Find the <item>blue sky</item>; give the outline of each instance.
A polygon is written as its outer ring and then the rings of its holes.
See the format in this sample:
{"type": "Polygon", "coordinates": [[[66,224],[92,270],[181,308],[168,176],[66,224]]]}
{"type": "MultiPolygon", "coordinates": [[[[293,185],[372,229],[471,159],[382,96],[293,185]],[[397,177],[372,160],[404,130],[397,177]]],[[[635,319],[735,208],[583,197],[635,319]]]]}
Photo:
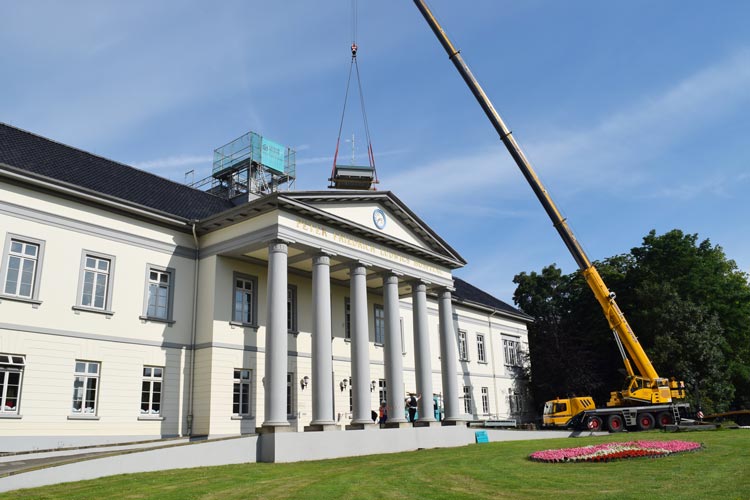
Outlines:
{"type": "MultiPolygon", "coordinates": [[[[721,245],[743,270],[750,271],[750,33],[750,2],[698,2],[669,0],[616,2],[580,1],[432,0],[429,4],[515,136],[593,261],[631,250],[651,228],[661,233],[677,227],[721,245]]],[[[197,179],[209,175],[212,150],[251,130],[297,150],[297,189],[326,189],[334,151],[349,64],[352,33],[350,0],[224,1],[220,2],[0,1],[0,120],[54,139],[182,182],[186,171],[195,169],[197,179]]],[[[360,0],[357,36],[360,69],[381,190],[392,190],[470,262],[455,274],[509,302],[514,289],[512,276],[556,263],[569,273],[576,267],[534,195],[412,2],[360,0]]],[[[355,135],[357,162],[366,164],[361,118],[354,101],[344,125],[344,137],[355,135]]]]}

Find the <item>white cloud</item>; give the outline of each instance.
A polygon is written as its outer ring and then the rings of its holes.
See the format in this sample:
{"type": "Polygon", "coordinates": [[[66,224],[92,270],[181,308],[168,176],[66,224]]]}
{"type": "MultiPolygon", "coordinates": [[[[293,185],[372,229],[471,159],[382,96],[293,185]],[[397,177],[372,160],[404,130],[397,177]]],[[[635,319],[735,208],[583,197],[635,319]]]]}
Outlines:
{"type": "MultiPolygon", "coordinates": [[[[564,185],[567,195],[580,190],[617,191],[638,185],[645,185],[652,174],[644,168],[658,156],[686,136],[699,132],[713,121],[736,111],[740,105],[750,101],[750,49],[743,49],[676,83],[670,88],[654,96],[646,96],[617,113],[610,115],[591,128],[582,130],[565,130],[560,135],[530,142],[527,147],[522,146],[543,182],[550,179],[553,184],[564,185]]],[[[442,157],[390,179],[390,187],[396,191],[409,193],[409,202],[423,209],[439,207],[448,196],[454,205],[474,204],[484,206],[496,206],[498,200],[516,196],[520,174],[499,140],[497,149],[476,154],[442,157]]],[[[686,185],[669,190],[661,190],[663,196],[688,197],[703,191],[719,195],[724,192],[716,180],[705,180],[691,187],[686,185]]]]}

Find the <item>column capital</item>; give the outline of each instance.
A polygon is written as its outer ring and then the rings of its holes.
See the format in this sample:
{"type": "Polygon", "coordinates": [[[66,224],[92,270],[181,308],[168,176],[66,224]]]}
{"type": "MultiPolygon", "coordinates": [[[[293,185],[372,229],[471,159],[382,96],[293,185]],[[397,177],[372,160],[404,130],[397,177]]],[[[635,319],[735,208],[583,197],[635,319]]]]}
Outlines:
{"type": "Polygon", "coordinates": [[[386,270],[379,273],[384,283],[394,283],[398,284],[399,280],[399,276],[400,277],[404,275],[391,270],[386,270]]]}
{"type": "Polygon", "coordinates": [[[312,261],[314,265],[319,264],[330,265],[330,259],[331,255],[327,253],[323,252],[320,252],[313,255],[312,261]]]}
{"type": "Polygon", "coordinates": [[[440,298],[452,298],[452,294],[455,290],[455,287],[441,286],[435,289],[435,290],[440,298]]]}
{"type": "Polygon", "coordinates": [[[281,239],[277,239],[271,241],[268,246],[269,253],[283,253],[288,254],[288,246],[290,242],[281,239]]]}
{"type": "Polygon", "coordinates": [[[427,287],[427,283],[420,279],[417,278],[413,279],[408,281],[408,282],[412,289],[412,291],[422,291],[426,292],[427,287]]]}
{"type": "Polygon", "coordinates": [[[366,275],[366,270],[367,264],[359,261],[354,261],[349,264],[350,275],[366,275]]]}

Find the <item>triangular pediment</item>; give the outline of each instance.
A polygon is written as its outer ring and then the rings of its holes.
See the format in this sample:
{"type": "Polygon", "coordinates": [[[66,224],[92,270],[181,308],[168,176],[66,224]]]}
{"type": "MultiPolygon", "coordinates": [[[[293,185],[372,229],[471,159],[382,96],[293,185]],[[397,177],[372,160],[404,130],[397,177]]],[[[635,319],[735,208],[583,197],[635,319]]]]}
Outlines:
{"type": "Polygon", "coordinates": [[[338,220],[366,230],[378,239],[386,239],[408,245],[414,248],[437,254],[455,261],[460,265],[466,264],[463,258],[394,195],[389,192],[335,191],[323,191],[321,192],[295,192],[285,193],[281,196],[303,203],[321,213],[328,214],[338,220]]]}

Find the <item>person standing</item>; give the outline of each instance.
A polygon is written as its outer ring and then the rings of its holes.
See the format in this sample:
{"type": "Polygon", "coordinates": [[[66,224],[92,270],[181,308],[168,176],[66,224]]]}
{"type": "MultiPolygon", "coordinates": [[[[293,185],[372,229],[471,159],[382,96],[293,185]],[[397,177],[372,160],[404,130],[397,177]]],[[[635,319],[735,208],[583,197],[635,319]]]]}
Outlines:
{"type": "Polygon", "coordinates": [[[381,401],[381,404],[379,410],[379,420],[380,424],[385,424],[387,421],[388,416],[387,413],[387,405],[386,401],[381,401]]]}
{"type": "Polygon", "coordinates": [[[421,394],[416,395],[413,393],[409,393],[409,397],[408,397],[406,402],[409,415],[409,421],[414,424],[418,406],[418,402],[421,398],[421,394]]]}

